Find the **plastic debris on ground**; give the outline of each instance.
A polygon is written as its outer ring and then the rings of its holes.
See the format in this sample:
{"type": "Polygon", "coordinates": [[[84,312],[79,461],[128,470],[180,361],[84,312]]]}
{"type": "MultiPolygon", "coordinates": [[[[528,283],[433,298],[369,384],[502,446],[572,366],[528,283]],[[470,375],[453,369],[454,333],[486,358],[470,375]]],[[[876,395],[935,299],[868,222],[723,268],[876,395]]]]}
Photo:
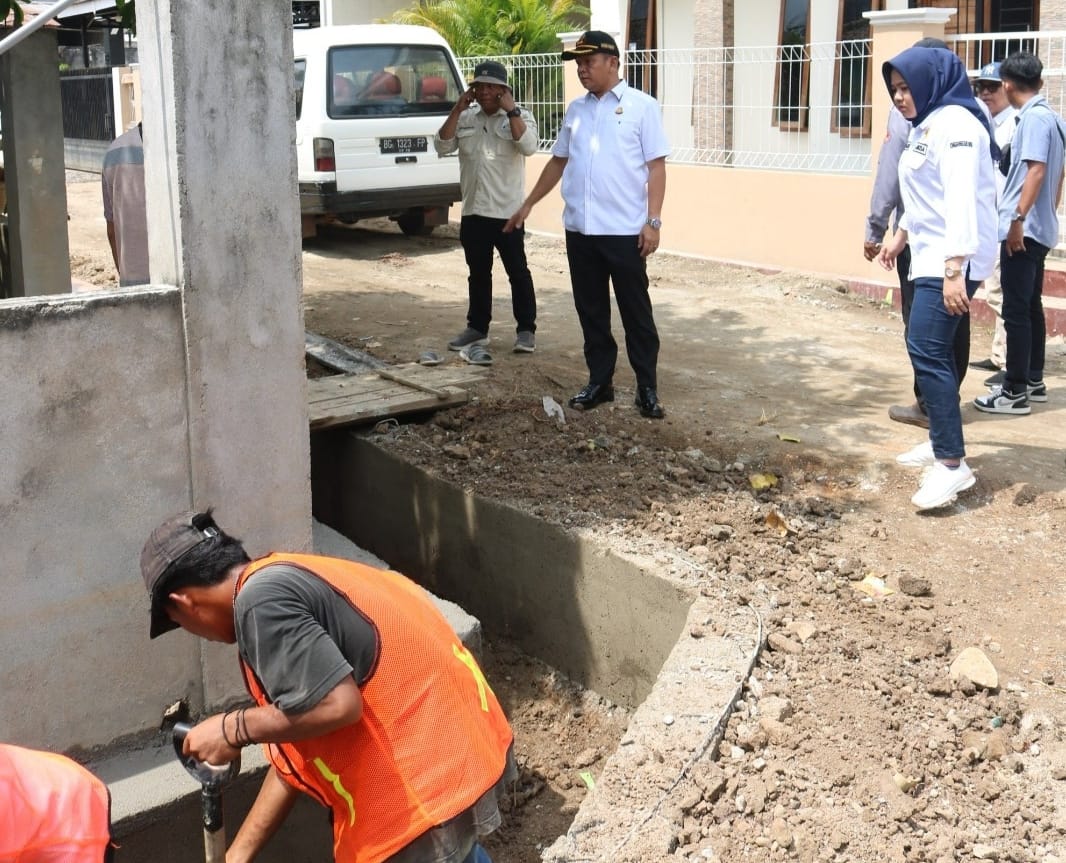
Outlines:
{"type": "Polygon", "coordinates": [[[881,598],[892,594],[897,591],[887,586],[883,578],[870,574],[858,582],[854,583],[855,589],[873,598],[881,598]]]}
{"type": "Polygon", "coordinates": [[[542,397],[542,406],[549,419],[555,418],[561,426],[566,423],[565,415],[562,406],[550,396],[546,395],[542,397]]]}

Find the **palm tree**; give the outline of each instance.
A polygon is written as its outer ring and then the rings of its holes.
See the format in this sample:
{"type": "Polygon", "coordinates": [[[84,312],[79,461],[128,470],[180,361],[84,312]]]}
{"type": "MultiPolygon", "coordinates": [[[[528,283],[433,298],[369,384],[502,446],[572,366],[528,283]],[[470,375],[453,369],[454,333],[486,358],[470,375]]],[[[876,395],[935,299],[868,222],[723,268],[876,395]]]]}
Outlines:
{"type": "Polygon", "coordinates": [[[559,48],[558,32],[577,29],[588,20],[589,10],[576,0],[420,0],[412,6],[394,13],[389,20],[394,23],[415,24],[431,27],[444,37],[458,56],[485,56],[550,52],[559,48]]]}

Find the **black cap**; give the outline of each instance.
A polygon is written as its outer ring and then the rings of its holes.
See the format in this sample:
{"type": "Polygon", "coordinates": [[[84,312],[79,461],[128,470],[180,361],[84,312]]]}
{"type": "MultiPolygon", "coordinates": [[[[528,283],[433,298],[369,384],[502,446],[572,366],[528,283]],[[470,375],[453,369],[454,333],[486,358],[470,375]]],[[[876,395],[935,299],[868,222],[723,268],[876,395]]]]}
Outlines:
{"type": "Polygon", "coordinates": [[[509,87],[507,80],[507,70],[501,63],[489,60],[478,63],[475,67],[474,72],[474,76],[470,83],[484,83],[500,85],[505,87],[509,87]]]}
{"type": "Polygon", "coordinates": [[[603,31],[586,31],[578,40],[573,49],[561,52],[564,61],[599,53],[619,58],[620,54],[614,38],[609,34],[603,31]]]}
{"type": "Polygon", "coordinates": [[[201,543],[219,535],[219,530],[209,510],[202,513],[187,511],[170,517],[155,529],[143,547],[140,560],[142,575],[151,600],[150,639],[179,627],[167,616],[162,603],[165,587],[165,576],[169,567],[201,543]]]}

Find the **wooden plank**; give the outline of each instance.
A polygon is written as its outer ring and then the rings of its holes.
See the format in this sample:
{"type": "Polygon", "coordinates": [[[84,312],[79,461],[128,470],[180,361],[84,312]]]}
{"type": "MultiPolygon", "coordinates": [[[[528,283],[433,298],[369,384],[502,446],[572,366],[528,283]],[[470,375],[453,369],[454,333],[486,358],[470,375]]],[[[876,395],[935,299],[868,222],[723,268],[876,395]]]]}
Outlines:
{"type": "Polygon", "coordinates": [[[378,369],[376,373],[379,377],[434,395],[440,399],[444,399],[448,397],[447,393],[439,389],[412,379],[411,377],[402,375],[383,369],[378,369]]]}
{"type": "Polygon", "coordinates": [[[345,373],[365,373],[373,369],[384,368],[387,364],[367,353],[352,349],[340,343],[309,331],[305,331],[305,352],[326,367],[345,373]]]}
{"type": "Polygon", "coordinates": [[[450,387],[445,390],[448,396],[444,399],[425,393],[413,394],[411,390],[400,385],[393,385],[398,392],[394,392],[391,397],[380,395],[368,400],[363,393],[352,393],[350,398],[334,398],[323,404],[309,405],[310,427],[312,431],[345,425],[359,424],[378,421],[382,419],[460,405],[468,402],[469,394],[466,390],[456,387],[450,387]]]}
{"type": "Polygon", "coordinates": [[[427,367],[411,363],[387,368],[384,376],[379,369],[371,373],[336,375],[308,380],[307,386],[308,411],[311,430],[374,422],[384,419],[464,404],[469,400],[469,394],[463,386],[476,383],[485,377],[488,370],[480,367],[465,367],[457,364],[444,367],[427,367]]]}

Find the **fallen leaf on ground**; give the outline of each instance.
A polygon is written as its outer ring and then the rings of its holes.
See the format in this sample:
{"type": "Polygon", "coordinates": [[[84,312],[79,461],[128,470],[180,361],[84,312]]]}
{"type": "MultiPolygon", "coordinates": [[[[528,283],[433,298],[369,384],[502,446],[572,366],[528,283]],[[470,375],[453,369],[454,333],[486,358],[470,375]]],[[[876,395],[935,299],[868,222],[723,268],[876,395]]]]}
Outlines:
{"type": "Polygon", "coordinates": [[[758,491],[774,487],[778,484],[778,479],[776,475],[767,473],[754,473],[749,476],[749,481],[752,488],[758,491]]]}

